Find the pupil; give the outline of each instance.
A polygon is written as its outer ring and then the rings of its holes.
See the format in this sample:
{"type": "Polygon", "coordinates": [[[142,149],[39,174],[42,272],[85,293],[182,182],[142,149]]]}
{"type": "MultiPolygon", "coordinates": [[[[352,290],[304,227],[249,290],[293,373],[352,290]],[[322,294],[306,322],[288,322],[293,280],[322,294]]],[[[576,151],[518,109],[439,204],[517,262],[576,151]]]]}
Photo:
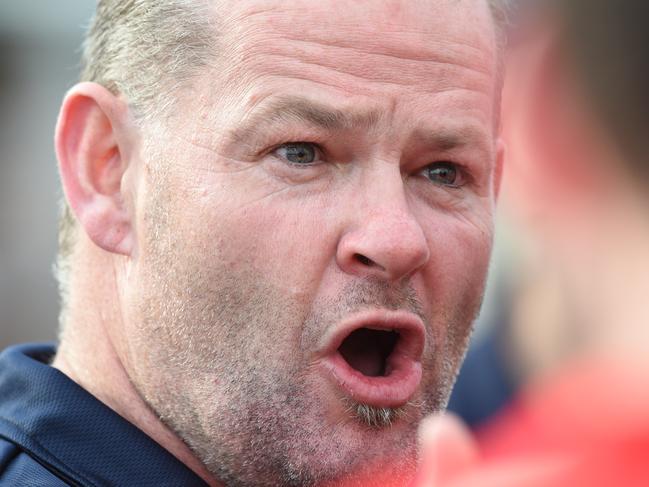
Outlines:
{"type": "Polygon", "coordinates": [[[446,166],[439,166],[431,169],[431,175],[432,179],[445,184],[453,184],[456,179],[456,171],[454,168],[446,166]]]}
{"type": "Polygon", "coordinates": [[[307,145],[291,145],[287,147],[286,156],[288,160],[295,163],[308,164],[314,161],[315,157],[315,152],[313,148],[307,145]]]}

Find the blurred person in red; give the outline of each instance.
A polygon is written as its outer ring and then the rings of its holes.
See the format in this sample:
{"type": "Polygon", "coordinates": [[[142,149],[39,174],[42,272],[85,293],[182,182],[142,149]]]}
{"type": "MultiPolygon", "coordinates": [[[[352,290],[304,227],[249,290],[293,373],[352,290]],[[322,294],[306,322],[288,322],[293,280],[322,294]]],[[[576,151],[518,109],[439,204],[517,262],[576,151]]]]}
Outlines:
{"type": "Polygon", "coordinates": [[[535,279],[517,299],[510,339],[520,350],[511,357],[521,375],[532,379],[510,407],[472,438],[453,418],[435,419],[421,430],[425,458],[420,485],[451,486],[649,486],[649,471],[644,464],[649,455],[649,310],[645,304],[649,286],[649,90],[649,4],[639,1],[563,0],[529,12],[512,49],[504,99],[505,134],[510,152],[503,197],[531,233],[532,246],[538,268],[523,271],[535,279]],[[539,343],[541,330],[546,344],[539,343]]]}

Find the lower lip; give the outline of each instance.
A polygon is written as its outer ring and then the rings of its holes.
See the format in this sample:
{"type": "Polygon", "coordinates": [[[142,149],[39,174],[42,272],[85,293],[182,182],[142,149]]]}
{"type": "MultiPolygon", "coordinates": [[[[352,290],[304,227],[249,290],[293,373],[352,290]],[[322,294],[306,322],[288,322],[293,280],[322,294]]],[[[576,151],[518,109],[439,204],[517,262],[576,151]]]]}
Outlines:
{"type": "Polygon", "coordinates": [[[412,359],[405,354],[399,352],[398,347],[387,360],[388,375],[373,377],[367,376],[352,368],[339,352],[334,353],[326,358],[321,363],[329,377],[333,378],[337,386],[342,389],[344,393],[357,403],[377,407],[395,408],[405,405],[416,393],[419,387],[422,375],[421,363],[412,359]]]}

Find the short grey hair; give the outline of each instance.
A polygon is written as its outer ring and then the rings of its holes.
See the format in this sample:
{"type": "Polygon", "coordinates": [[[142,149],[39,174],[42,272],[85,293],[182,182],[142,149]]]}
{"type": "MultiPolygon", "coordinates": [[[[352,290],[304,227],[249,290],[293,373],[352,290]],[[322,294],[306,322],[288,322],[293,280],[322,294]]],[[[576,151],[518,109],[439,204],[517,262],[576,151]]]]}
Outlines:
{"type": "MultiPolygon", "coordinates": [[[[218,52],[216,44],[218,32],[213,0],[99,0],[84,43],[82,62],[81,80],[99,83],[115,94],[124,95],[137,119],[145,121],[168,113],[177,97],[178,90],[184,88],[203,67],[210,64],[218,52]]],[[[58,282],[61,303],[60,326],[65,325],[70,289],[71,256],[77,241],[78,224],[68,204],[62,198],[59,222],[59,249],[54,272],[58,282]]],[[[499,28],[499,39],[502,39],[507,17],[508,0],[487,0],[499,28]]]]}

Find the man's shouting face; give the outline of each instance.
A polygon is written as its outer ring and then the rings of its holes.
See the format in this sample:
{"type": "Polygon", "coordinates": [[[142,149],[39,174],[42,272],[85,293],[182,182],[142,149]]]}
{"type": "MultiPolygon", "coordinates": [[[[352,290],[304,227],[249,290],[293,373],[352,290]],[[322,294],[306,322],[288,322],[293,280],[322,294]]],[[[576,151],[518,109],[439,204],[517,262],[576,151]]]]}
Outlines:
{"type": "Polygon", "coordinates": [[[381,468],[405,484],[414,469],[417,424],[424,415],[444,408],[482,297],[491,246],[498,152],[496,128],[498,75],[495,29],[486,0],[375,1],[323,0],[236,0],[213,9],[221,48],[218,62],[204,69],[182,96],[175,113],[147,131],[142,148],[136,228],[138,247],[123,295],[126,311],[123,341],[131,380],[150,407],[180,436],[218,479],[231,486],[339,484],[352,475],[381,468]]]}

